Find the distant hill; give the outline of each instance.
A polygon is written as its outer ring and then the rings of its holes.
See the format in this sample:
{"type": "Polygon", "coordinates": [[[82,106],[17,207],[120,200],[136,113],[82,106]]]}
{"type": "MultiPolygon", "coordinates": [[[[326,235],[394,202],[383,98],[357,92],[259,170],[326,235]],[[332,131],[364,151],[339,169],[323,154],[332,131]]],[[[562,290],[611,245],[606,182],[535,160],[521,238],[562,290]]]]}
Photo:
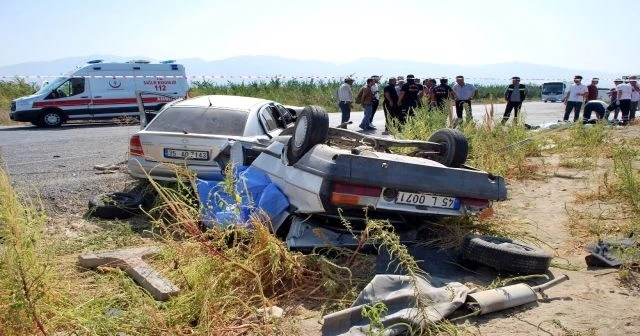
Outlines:
{"type": "MultiPolygon", "coordinates": [[[[505,83],[511,76],[518,75],[526,82],[536,82],[554,80],[569,80],[576,74],[583,75],[586,83],[591,77],[610,79],[621,76],[619,74],[557,67],[553,66],[514,62],[485,65],[468,66],[370,58],[359,59],[355,61],[341,64],[320,61],[291,59],[273,56],[238,56],[220,60],[208,61],[196,58],[177,59],[177,62],[185,65],[188,76],[304,76],[325,76],[341,78],[347,75],[362,78],[376,74],[384,77],[413,74],[420,78],[445,76],[451,78],[462,74],[473,83],[505,83]]],[[[152,58],[136,56],[128,57],[109,55],[90,55],[92,56],[73,57],[48,61],[23,63],[12,65],[0,66],[0,76],[56,76],[67,72],[91,59],[102,59],[106,61],[125,61],[135,59],[147,59],[153,61],[159,61],[152,58]]]]}

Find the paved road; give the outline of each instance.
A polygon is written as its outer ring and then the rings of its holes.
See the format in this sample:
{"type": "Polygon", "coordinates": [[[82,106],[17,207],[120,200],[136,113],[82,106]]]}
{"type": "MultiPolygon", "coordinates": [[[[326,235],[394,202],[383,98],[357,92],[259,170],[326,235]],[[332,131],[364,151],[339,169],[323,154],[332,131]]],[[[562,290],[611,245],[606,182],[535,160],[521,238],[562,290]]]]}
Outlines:
{"type": "MultiPolygon", "coordinates": [[[[92,167],[96,165],[112,165],[125,160],[130,136],[138,130],[139,126],[125,126],[111,123],[68,124],[58,129],[42,129],[31,126],[0,127],[0,161],[18,187],[23,190],[38,190],[44,198],[54,200],[56,205],[63,210],[68,202],[84,203],[88,197],[96,193],[123,189],[127,176],[122,172],[106,175],[101,174],[92,167]]],[[[533,124],[558,120],[562,115],[563,104],[532,102],[524,105],[528,123],[533,124]]],[[[375,116],[374,124],[378,127],[378,135],[384,128],[384,114],[380,109],[375,116]]],[[[484,105],[473,106],[474,118],[481,119],[486,110],[484,105]]],[[[353,112],[351,119],[354,123],[349,129],[356,129],[363,115],[362,112],[353,112]]],[[[340,124],[340,113],[331,113],[330,118],[330,125],[340,124]]],[[[497,104],[495,108],[497,117],[500,118],[504,109],[504,104],[497,104]]]]}

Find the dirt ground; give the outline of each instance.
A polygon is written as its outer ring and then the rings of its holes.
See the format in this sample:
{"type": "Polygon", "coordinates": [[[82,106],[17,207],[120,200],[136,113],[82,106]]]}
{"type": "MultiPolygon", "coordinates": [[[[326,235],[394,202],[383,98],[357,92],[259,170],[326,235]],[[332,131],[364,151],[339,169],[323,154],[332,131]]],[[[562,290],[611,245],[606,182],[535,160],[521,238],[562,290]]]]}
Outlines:
{"type": "MultiPolygon", "coordinates": [[[[611,170],[611,162],[606,160],[599,163],[595,169],[569,169],[559,167],[560,156],[552,155],[532,160],[543,160],[546,164],[537,179],[522,181],[508,180],[509,200],[494,205],[496,216],[511,221],[544,243],[543,247],[555,256],[554,265],[565,265],[551,268],[551,272],[556,276],[567,274],[570,280],[548,290],[548,298],[533,304],[477,318],[472,318],[456,323],[460,328],[477,335],[640,335],[640,294],[638,287],[628,286],[620,282],[617,271],[609,269],[587,269],[584,260],[584,244],[596,238],[581,233],[589,230],[575,230],[576,225],[589,226],[589,216],[576,220],[575,213],[586,213],[594,207],[614,212],[620,205],[613,203],[602,203],[594,200],[578,201],[577,196],[597,189],[605,171],[611,170]]],[[[72,238],[101,230],[92,221],[83,216],[86,210],[86,200],[60,195],[44,201],[49,213],[49,227],[52,233],[72,238]]],[[[298,310],[299,330],[307,336],[320,335],[319,312],[306,310],[302,307],[298,310]]],[[[115,178],[128,179],[123,170],[108,176],[109,182],[102,186],[103,191],[123,182],[114,183],[115,178]]],[[[626,137],[638,136],[635,130],[617,131],[626,137]]]]}

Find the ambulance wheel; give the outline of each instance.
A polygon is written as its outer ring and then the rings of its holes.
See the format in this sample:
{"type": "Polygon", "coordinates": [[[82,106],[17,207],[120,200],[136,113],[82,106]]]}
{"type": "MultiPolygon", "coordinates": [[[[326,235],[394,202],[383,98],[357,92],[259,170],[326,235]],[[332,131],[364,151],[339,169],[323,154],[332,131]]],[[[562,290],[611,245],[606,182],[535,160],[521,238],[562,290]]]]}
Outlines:
{"type": "Polygon", "coordinates": [[[62,114],[60,112],[52,110],[48,110],[50,111],[46,111],[41,115],[39,123],[40,123],[42,127],[50,127],[48,128],[60,127],[64,121],[62,114]]]}

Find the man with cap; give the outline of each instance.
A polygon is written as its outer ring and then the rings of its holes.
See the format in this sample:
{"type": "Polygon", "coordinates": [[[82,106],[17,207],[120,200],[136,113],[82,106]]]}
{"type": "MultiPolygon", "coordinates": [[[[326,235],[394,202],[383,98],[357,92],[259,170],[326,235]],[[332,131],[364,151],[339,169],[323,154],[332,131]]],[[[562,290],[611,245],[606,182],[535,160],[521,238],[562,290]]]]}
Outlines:
{"type": "Polygon", "coordinates": [[[344,83],[339,87],[338,94],[339,106],[342,113],[341,124],[346,128],[345,123],[349,121],[350,117],[351,110],[353,105],[353,98],[352,85],[354,81],[351,77],[344,78],[344,83]]]}
{"type": "Polygon", "coordinates": [[[406,116],[411,116],[414,114],[414,110],[418,107],[420,98],[424,89],[424,87],[420,84],[415,82],[415,76],[411,74],[406,76],[406,83],[402,87],[400,93],[399,92],[398,105],[401,107],[400,122],[404,124],[406,116]]]}
{"type": "Polygon", "coordinates": [[[514,121],[517,123],[520,110],[523,102],[526,98],[527,92],[526,86],[524,84],[520,84],[520,78],[515,75],[512,79],[512,84],[508,85],[508,86],[504,94],[506,103],[506,106],[502,121],[503,126],[509,119],[512,110],[514,110],[514,121]]]}
{"type": "Polygon", "coordinates": [[[587,86],[588,92],[587,101],[596,100],[598,99],[598,91],[597,84],[599,83],[599,79],[598,78],[594,78],[591,80],[591,84],[587,86]]]}
{"type": "Polygon", "coordinates": [[[380,94],[379,93],[379,86],[380,76],[378,75],[374,75],[370,77],[373,79],[374,83],[372,87],[371,88],[373,94],[372,113],[370,122],[370,126],[373,126],[373,119],[379,105],[380,94]]]}
{"type": "Polygon", "coordinates": [[[433,93],[435,100],[437,108],[443,110],[446,108],[446,103],[452,96],[452,88],[447,84],[449,79],[443,77],[438,81],[441,83],[433,88],[433,93]]]}
{"type": "Polygon", "coordinates": [[[588,90],[585,85],[581,84],[582,76],[576,75],[574,78],[574,83],[570,86],[568,91],[563,100],[564,104],[566,105],[565,110],[563,121],[568,121],[572,110],[574,110],[574,122],[578,120],[580,116],[580,111],[583,103],[585,99],[588,95],[588,90]]]}
{"type": "Polygon", "coordinates": [[[638,103],[640,100],[640,88],[637,83],[637,76],[633,75],[634,76],[629,76],[629,83],[631,87],[632,90],[630,102],[630,107],[629,120],[631,121],[635,120],[636,111],[637,109],[638,103]]]}

